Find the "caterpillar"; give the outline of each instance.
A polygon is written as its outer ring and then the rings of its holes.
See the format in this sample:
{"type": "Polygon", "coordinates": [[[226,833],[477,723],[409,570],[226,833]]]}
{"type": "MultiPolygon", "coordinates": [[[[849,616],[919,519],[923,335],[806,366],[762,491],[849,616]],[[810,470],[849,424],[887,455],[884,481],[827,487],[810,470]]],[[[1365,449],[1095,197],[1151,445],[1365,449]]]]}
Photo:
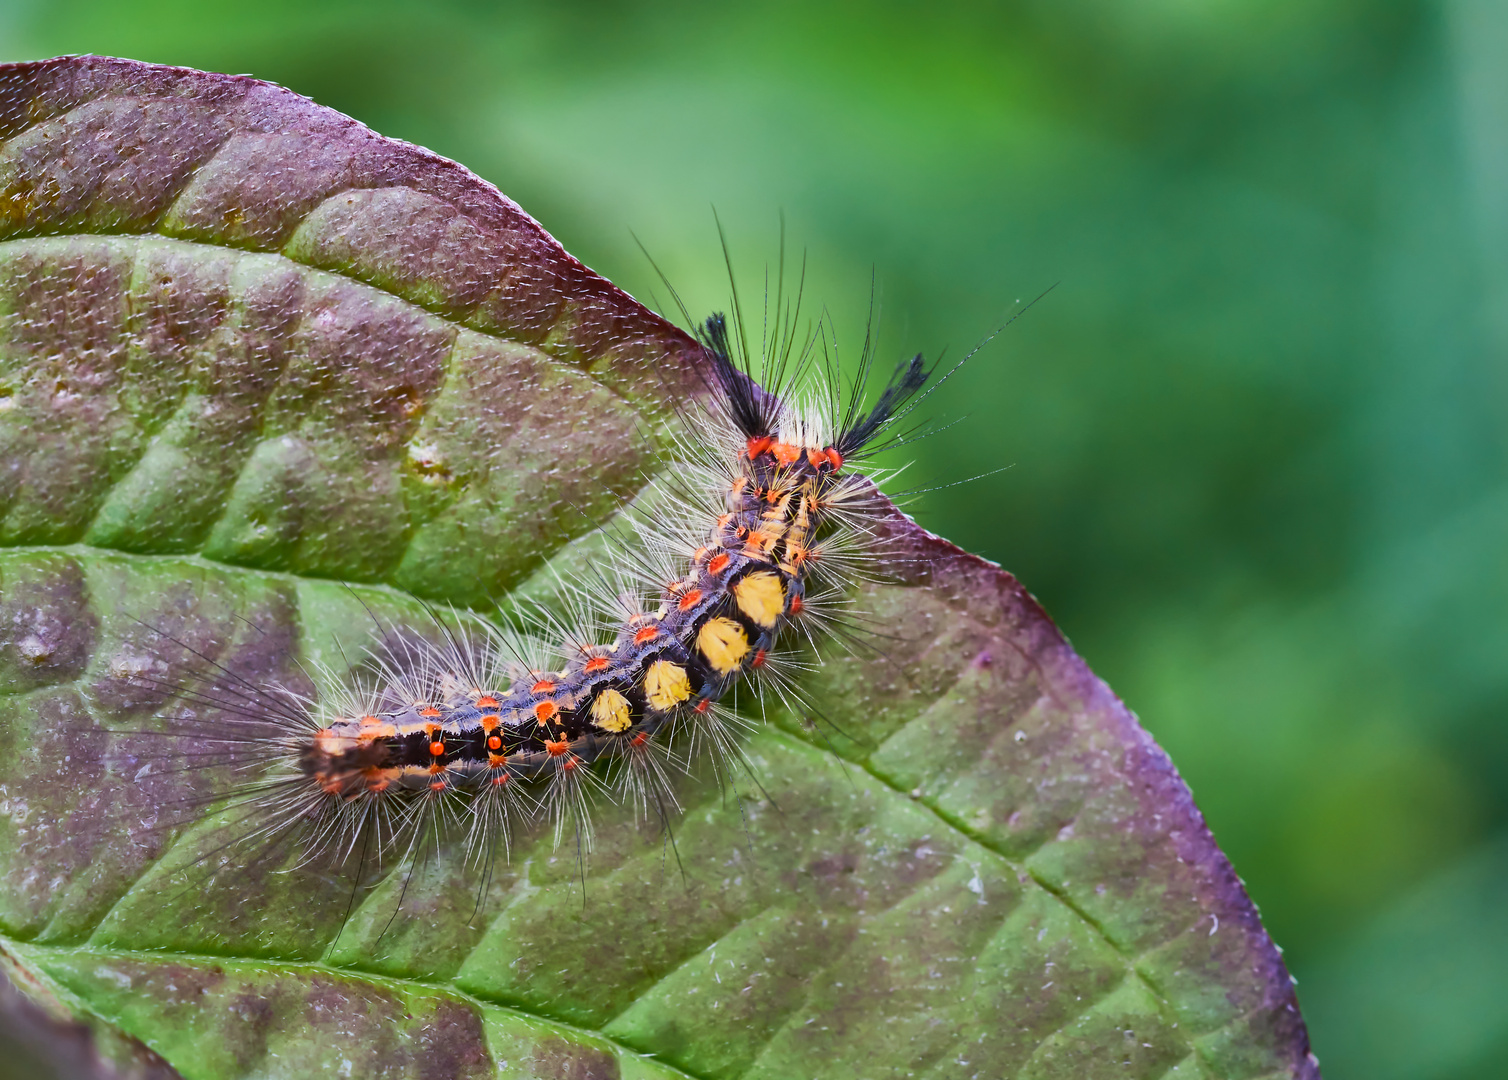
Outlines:
{"type": "Polygon", "coordinates": [[[228,745],[239,769],[249,772],[229,797],[246,826],[231,842],[274,850],[291,840],[311,859],[324,855],[409,858],[446,828],[460,828],[468,857],[484,864],[508,844],[519,817],[543,815],[552,821],[557,846],[569,828],[583,850],[591,847],[591,804],[601,793],[665,820],[678,808],[667,772],[706,754],[721,778],[739,765],[741,716],[726,700],[741,683],[799,702],[789,638],[798,633],[814,643],[837,624],[846,592],[876,559],[872,528],[876,453],[902,440],[898,427],[933,373],[920,354],[903,361],[866,406],[874,353],[868,340],[847,387],[821,328],[798,341],[788,325],[761,352],[756,373],[736,303],[733,333],[725,315],[713,315],[697,327],[706,394],[685,408],[661,479],[652,484],[653,520],[641,517],[614,570],[591,581],[560,580],[555,604],[528,608],[520,626],[462,629],[435,613],[440,642],[403,627],[370,652],[358,677],[317,672],[322,694],[254,684],[222,670],[215,689],[186,692],[188,703],[217,709],[217,731],[197,740],[211,756],[228,745]]]}

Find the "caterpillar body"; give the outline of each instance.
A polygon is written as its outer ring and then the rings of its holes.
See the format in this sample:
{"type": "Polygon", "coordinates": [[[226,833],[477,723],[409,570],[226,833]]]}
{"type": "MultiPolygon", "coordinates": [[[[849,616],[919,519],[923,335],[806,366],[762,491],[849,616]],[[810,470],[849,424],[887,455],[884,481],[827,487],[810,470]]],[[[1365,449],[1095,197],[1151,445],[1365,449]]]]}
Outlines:
{"type": "Polygon", "coordinates": [[[789,339],[763,358],[769,389],[756,382],[740,332],[732,344],[724,316],[712,316],[699,329],[707,390],[705,408],[685,409],[654,520],[644,524],[615,581],[561,582],[559,602],[574,612],[565,618],[542,606],[524,631],[444,629],[443,644],[406,632],[370,654],[366,678],[325,678],[326,693],[311,695],[230,678],[187,698],[220,711],[221,737],[251,776],[230,797],[253,824],[234,843],[254,840],[270,848],[289,838],[315,853],[406,854],[437,835],[436,825],[460,824],[470,855],[487,862],[519,816],[543,813],[553,820],[557,845],[568,827],[590,848],[590,795],[615,783],[619,798],[663,817],[677,806],[666,771],[678,763],[670,743],[684,731],[689,756],[710,752],[721,776],[739,759],[738,716],[723,703],[732,688],[749,678],[799,702],[781,640],[795,627],[810,638],[828,624],[874,549],[869,526],[875,477],[852,468],[896,440],[895,426],[931,374],[920,355],[902,363],[868,409],[861,405],[872,354],[867,344],[845,399],[835,365],[812,362],[821,334],[809,337],[792,364],[789,339]],[[801,405],[782,392],[788,370],[800,377],[820,366],[827,384],[801,405]]]}

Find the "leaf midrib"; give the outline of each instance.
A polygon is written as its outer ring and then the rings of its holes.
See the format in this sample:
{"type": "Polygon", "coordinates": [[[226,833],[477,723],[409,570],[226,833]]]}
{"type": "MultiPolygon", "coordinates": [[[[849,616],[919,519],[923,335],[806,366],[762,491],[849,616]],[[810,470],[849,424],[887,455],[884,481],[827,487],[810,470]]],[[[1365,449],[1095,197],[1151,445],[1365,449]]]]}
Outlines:
{"type": "MultiPolygon", "coordinates": [[[[104,960],[119,958],[147,965],[161,963],[165,960],[181,960],[203,965],[262,971],[270,969],[298,973],[320,974],[345,982],[357,981],[400,992],[419,990],[444,995],[464,1002],[479,1010],[497,1010],[549,1025],[565,1033],[593,1038],[609,1043],[622,1053],[638,1057],[652,1057],[660,1067],[672,1070],[690,1080],[712,1080],[670,1064],[657,1056],[644,1054],[599,1031],[516,1006],[480,998],[449,983],[371,973],[361,969],[335,967],[320,961],[268,960],[192,952],[118,949],[103,949],[88,945],[68,946],[26,942],[0,932],[0,948],[15,954],[50,954],[69,957],[85,955],[104,960]]],[[[102,1015],[107,1022],[118,1025],[118,1019],[102,1015]]],[[[144,1042],[150,1042],[149,1037],[137,1035],[144,1042]]]]}

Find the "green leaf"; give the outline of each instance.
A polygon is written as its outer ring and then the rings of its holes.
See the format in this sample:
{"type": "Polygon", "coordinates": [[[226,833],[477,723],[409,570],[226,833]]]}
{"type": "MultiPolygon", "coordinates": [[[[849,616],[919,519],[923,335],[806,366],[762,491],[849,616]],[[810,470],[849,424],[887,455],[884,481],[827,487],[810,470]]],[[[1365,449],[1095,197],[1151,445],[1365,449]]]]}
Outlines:
{"type": "Polygon", "coordinates": [[[692,341],[576,262],[513,204],[462,168],[259,81],[84,57],[0,69],[0,617],[0,949],[13,982],[53,1014],[91,1023],[106,1057],[151,1049],[187,1077],[291,1076],[1114,1077],[1318,1076],[1285,967],[1170,763],[1011,576],[884,511],[895,580],[860,591],[881,648],[830,655],[803,680],[831,727],[780,713],[748,743],[759,783],[722,788],[705,773],[679,779],[674,851],[658,828],[610,806],[598,810],[596,847],[584,863],[538,826],[516,838],[511,860],[482,882],[451,852],[402,891],[398,874],[373,884],[346,919],[351,883],[327,866],[282,873],[255,865],[208,882],[180,872],[215,850],[216,821],[182,814],[224,788],[223,770],[163,768],[185,749],[161,720],[194,652],[254,678],[299,683],[301,662],[343,663],[373,637],[372,618],[425,625],[424,600],[477,608],[545,587],[554,566],[606,558],[598,532],[656,463],[656,438],[701,388],[692,341]]]}

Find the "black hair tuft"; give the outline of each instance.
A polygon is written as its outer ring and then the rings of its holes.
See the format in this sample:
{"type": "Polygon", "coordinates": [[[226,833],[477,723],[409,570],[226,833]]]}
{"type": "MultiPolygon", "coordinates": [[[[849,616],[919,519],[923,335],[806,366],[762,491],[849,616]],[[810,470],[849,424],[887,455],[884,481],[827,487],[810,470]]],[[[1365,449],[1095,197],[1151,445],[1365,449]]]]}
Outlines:
{"type": "Polygon", "coordinates": [[[847,459],[865,448],[887,424],[896,418],[912,395],[924,385],[931,373],[925,364],[922,354],[917,354],[909,361],[903,361],[897,368],[873,408],[865,415],[854,420],[840,432],[834,443],[834,448],[847,459]]]}
{"type": "Polygon", "coordinates": [[[778,400],[755,382],[750,373],[742,369],[732,356],[726,318],[723,313],[715,313],[697,328],[696,334],[710,362],[717,391],[728,417],[747,438],[761,438],[773,435],[778,418],[778,400]]]}

